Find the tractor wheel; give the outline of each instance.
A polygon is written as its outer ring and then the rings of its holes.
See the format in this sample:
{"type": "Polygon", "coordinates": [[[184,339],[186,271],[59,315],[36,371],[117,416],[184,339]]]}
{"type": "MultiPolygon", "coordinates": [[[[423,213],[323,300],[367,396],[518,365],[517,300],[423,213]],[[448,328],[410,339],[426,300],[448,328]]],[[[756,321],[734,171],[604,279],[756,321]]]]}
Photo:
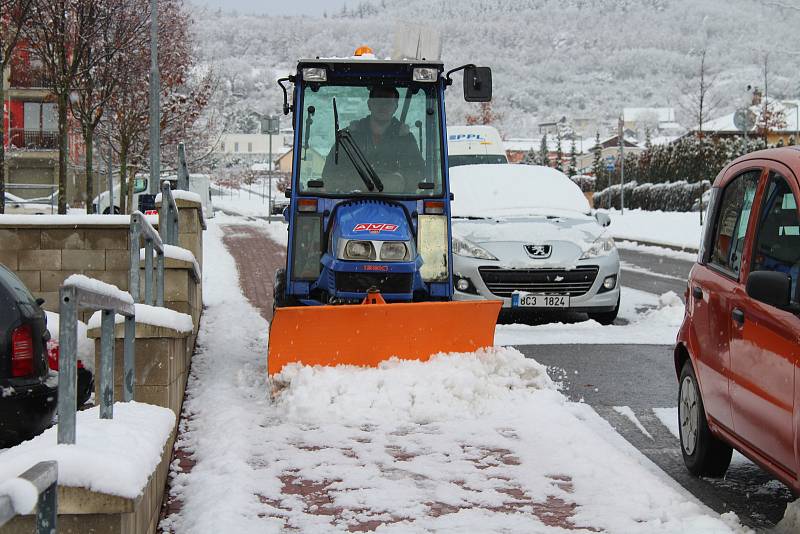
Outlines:
{"type": "Polygon", "coordinates": [[[287,287],[286,282],[286,276],[285,269],[277,269],[275,276],[275,280],[273,290],[273,316],[275,310],[278,308],[297,305],[296,299],[286,294],[287,287]]]}

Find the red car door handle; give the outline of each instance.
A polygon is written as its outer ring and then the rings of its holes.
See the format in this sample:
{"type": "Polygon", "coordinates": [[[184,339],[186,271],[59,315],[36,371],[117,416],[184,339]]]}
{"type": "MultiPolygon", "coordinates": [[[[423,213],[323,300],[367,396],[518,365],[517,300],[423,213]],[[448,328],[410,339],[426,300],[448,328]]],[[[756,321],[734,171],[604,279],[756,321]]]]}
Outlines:
{"type": "Polygon", "coordinates": [[[740,325],[743,325],[745,321],[745,316],[744,312],[740,309],[738,308],[734,308],[732,312],[732,317],[734,321],[740,325]]]}

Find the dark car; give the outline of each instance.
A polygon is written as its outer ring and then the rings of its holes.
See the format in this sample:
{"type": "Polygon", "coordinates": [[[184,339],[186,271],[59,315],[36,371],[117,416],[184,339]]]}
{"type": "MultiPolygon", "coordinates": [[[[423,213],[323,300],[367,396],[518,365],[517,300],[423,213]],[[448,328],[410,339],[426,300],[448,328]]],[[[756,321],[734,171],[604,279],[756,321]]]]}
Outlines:
{"type": "Polygon", "coordinates": [[[753,152],[734,161],[719,174],[712,189],[707,226],[698,261],[689,276],[684,323],[679,332],[675,355],[676,372],[679,378],[679,424],[683,456],[690,473],[700,476],[724,476],[734,448],[767,470],[796,492],[800,492],[800,383],[797,379],[800,364],[800,202],[800,150],[794,147],[753,152]]]}
{"type": "Polygon", "coordinates": [[[49,338],[45,315],[38,302],[18,277],[0,263],[0,447],[8,447],[35,436],[51,425],[57,405],[57,377],[51,373],[48,365],[46,344],[49,338]]]}

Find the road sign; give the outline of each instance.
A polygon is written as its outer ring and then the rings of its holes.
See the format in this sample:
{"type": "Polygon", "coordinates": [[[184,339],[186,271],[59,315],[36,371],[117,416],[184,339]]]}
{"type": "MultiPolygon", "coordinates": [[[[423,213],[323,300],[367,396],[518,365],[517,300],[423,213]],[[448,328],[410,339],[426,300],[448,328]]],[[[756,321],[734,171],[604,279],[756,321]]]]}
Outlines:
{"type": "Polygon", "coordinates": [[[741,108],[735,112],[733,119],[735,127],[741,131],[748,131],[752,130],[756,123],[756,116],[754,112],[747,108],[741,108]]]}

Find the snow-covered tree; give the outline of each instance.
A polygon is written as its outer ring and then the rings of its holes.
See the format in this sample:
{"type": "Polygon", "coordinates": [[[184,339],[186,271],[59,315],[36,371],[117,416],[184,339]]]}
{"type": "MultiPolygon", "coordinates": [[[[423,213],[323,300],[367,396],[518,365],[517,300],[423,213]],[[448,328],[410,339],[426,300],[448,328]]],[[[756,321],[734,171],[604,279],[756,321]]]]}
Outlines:
{"type": "Polygon", "coordinates": [[[545,166],[550,166],[549,157],[549,151],[547,141],[547,134],[545,133],[542,137],[540,142],[539,155],[539,164],[545,166]]]}
{"type": "Polygon", "coordinates": [[[568,170],[567,171],[567,175],[571,177],[577,175],[577,153],[575,140],[574,136],[571,141],[570,157],[568,170]]]}

